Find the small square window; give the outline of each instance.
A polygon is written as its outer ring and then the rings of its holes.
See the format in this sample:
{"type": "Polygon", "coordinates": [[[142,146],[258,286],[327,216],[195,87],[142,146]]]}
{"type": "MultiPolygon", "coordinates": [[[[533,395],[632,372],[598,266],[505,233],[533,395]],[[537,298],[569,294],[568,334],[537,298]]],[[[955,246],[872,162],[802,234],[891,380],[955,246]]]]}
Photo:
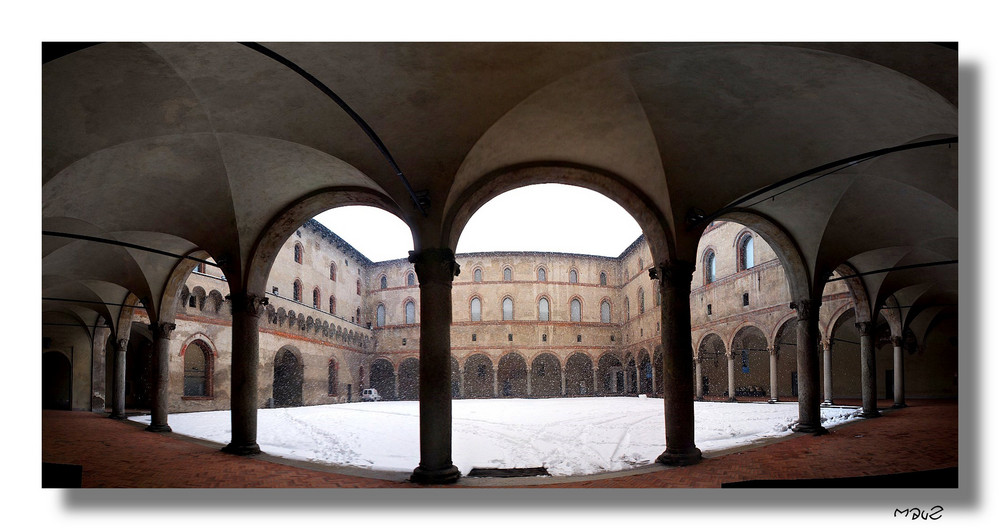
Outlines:
{"type": "Polygon", "coordinates": [[[513,336],[512,334],[508,334],[508,341],[512,341],[513,340],[513,336]]]}
{"type": "Polygon", "coordinates": [[[477,336],[476,334],[472,334],[472,339],[470,340],[474,341],[477,341],[477,336]]]}
{"type": "Polygon", "coordinates": [[[640,332],[640,337],[643,337],[644,330],[641,327],[640,332]]]}
{"type": "Polygon", "coordinates": [[[710,315],[712,314],[712,306],[711,304],[707,304],[707,314],[710,315]]]}
{"type": "Polygon", "coordinates": [[[408,339],[404,338],[402,340],[402,345],[406,346],[405,345],[407,344],[407,340],[408,339]]]}
{"type": "Polygon", "coordinates": [[[613,335],[611,336],[610,337],[610,341],[613,342],[615,341],[615,339],[613,335]]]}
{"type": "Polygon", "coordinates": [[[577,335],[577,342],[581,342],[582,340],[582,335],[577,335]]]}
{"type": "Polygon", "coordinates": [[[543,334],[542,337],[542,341],[545,342],[547,341],[547,334],[543,334]]]}
{"type": "Polygon", "coordinates": [[[748,306],[749,304],[749,294],[747,293],[743,293],[743,306],[748,306]]]}

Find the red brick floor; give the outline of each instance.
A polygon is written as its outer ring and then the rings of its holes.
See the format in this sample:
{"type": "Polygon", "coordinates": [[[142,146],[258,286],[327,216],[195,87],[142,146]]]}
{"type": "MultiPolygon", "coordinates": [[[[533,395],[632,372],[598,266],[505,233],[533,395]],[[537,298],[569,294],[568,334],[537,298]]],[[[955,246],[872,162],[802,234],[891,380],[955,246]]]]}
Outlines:
{"type": "MultiPolygon", "coordinates": [[[[792,435],[777,442],[709,456],[697,465],[680,468],[653,466],[631,472],[572,479],[497,479],[463,479],[455,486],[536,486],[566,488],[719,488],[724,483],[737,481],[856,477],[933,470],[958,466],[958,401],[911,400],[907,408],[886,411],[882,417],[850,423],[822,436],[792,435]]],[[[139,424],[108,419],[106,415],[84,412],[42,411],[42,457],[44,462],[81,465],[83,488],[400,488],[416,486],[397,479],[383,479],[345,474],[269,456],[242,457],[223,454],[215,445],[193,441],[178,435],[149,433],[139,424]]],[[[880,407],[890,407],[892,402],[879,402],[880,407]]]]}

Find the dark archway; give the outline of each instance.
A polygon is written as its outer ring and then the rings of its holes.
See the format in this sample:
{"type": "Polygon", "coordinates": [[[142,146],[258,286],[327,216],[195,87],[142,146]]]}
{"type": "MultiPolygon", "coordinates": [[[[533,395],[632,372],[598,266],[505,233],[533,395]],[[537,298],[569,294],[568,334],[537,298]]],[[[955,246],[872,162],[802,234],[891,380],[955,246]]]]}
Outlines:
{"type": "Polygon", "coordinates": [[[625,388],[625,379],[624,368],[620,360],[613,353],[605,353],[600,358],[598,364],[598,379],[600,386],[598,393],[606,395],[619,395],[623,393],[625,388]]]}
{"type": "Polygon", "coordinates": [[[644,349],[639,352],[638,358],[639,360],[639,393],[648,395],[653,393],[654,388],[653,379],[653,373],[652,364],[648,352],[644,349]]]}
{"type": "Polygon", "coordinates": [[[137,332],[133,328],[126,352],[125,404],[125,409],[150,410],[152,401],[152,387],[153,381],[152,366],[153,346],[151,340],[144,335],[137,332]]]}
{"type": "Polygon", "coordinates": [[[183,396],[207,397],[212,395],[212,353],[199,340],[191,343],[184,351],[183,368],[183,396]]]}
{"type": "Polygon", "coordinates": [[[754,326],[745,326],[739,330],[733,340],[732,347],[734,358],[734,374],[735,396],[740,397],[765,397],[769,394],[768,390],[770,385],[770,359],[767,338],[761,330],[754,326]]]}
{"type": "MultiPolygon", "coordinates": [[[[797,336],[798,322],[797,318],[791,318],[781,325],[775,339],[775,348],[777,356],[777,388],[778,398],[785,397],[798,397],[798,369],[797,360],[798,340],[797,336]]],[[[822,370],[822,361],[819,366],[822,370]]],[[[822,382],[822,371],[820,379],[822,382]]]]}
{"type": "Polygon", "coordinates": [[[402,361],[399,368],[399,382],[398,387],[400,400],[419,400],[419,360],[415,357],[410,357],[402,361]]]}
{"type": "Polygon", "coordinates": [[[543,353],[535,357],[532,362],[531,373],[531,395],[549,397],[558,396],[562,395],[562,376],[561,367],[557,357],[550,353],[543,353]]]}
{"type": "Polygon", "coordinates": [[[497,367],[497,376],[499,397],[527,397],[527,365],[523,357],[517,353],[512,352],[499,359],[497,367]]]}
{"type": "Polygon", "coordinates": [[[396,382],[394,369],[392,365],[388,360],[382,359],[377,359],[372,363],[369,378],[371,388],[376,389],[383,400],[392,400],[396,399],[396,382]]]}
{"type": "Polygon", "coordinates": [[[723,396],[728,390],[727,360],[725,354],[726,348],[723,339],[715,333],[711,333],[703,338],[699,345],[697,355],[701,363],[702,393],[706,395],[723,396]]]}
{"type": "Polygon", "coordinates": [[[467,398],[488,398],[493,397],[493,367],[492,362],[486,355],[480,354],[474,354],[465,360],[464,377],[464,382],[465,386],[464,393],[467,398]]]}
{"type": "Polygon", "coordinates": [[[457,360],[453,356],[450,358],[451,374],[451,392],[452,398],[458,398],[463,397],[461,394],[461,369],[457,360]]]}
{"type": "Polygon", "coordinates": [[[61,353],[53,351],[49,351],[42,354],[42,409],[48,409],[71,410],[72,382],[72,367],[69,359],[61,353]]]}
{"type": "Polygon", "coordinates": [[[637,363],[631,353],[626,355],[626,360],[624,369],[625,381],[625,393],[633,395],[639,394],[638,393],[637,363]]]}
{"type": "Polygon", "coordinates": [[[580,352],[576,352],[567,359],[566,366],[566,396],[594,395],[593,380],[593,363],[589,356],[580,352]]]}
{"type": "Polygon", "coordinates": [[[302,396],[303,368],[295,354],[288,350],[282,349],[275,356],[274,364],[273,391],[272,395],[275,407],[286,407],[301,406],[303,402],[302,396]]]}

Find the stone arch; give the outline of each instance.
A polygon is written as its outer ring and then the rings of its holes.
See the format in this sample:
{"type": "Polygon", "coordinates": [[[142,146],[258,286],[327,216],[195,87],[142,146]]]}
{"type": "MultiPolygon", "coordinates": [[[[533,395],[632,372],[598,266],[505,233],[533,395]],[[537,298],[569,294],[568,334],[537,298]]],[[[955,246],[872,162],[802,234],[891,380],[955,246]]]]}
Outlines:
{"type": "Polygon", "coordinates": [[[384,358],[380,358],[373,361],[369,370],[369,386],[377,390],[382,399],[388,400],[392,400],[396,399],[396,377],[395,370],[391,362],[384,358]]]}
{"type": "Polygon", "coordinates": [[[566,378],[566,396],[594,395],[593,363],[590,357],[582,352],[575,352],[567,359],[565,368],[566,378]]]}
{"type": "Polygon", "coordinates": [[[304,368],[300,353],[295,349],[289,346],[285,346],[277,351],[274,357],[273,364],[272,395],[273,405],[278,408],[303,406],[303,376],[304,368]]]}
{"type": "Polygon", "coordinates": [[[542,352],[534,357],[531,362],[531,368],[530,372],[531,382],[531,396],[542,396],[549,397],[562,395],[562,368],[558,359],[554,354],[547,352],[542,352]]]}
{"type": "Polygon", "coordinates": [[[748,228],[761,237],[775,253],[783,268],[791,297],[793,302],[799,300],[817,298],[822,294],[822,286],[817,290],[813,288],[814,279],[810,274],[801,250],[795,240],[785,228],[775,221],[755,211],[737,208],[724,213],[716,219],[705,219],[706,222],[717,220],[726,220],[740,224],[748,228]]]}
{"type": "Polygon", "coordinates": [[[730,350],[734,356],[734,381],[736,389],[736,396],[760,396],[767,395],[770,383],[770,363],[768,337],[757,325],[748,324],[741,327],[734,336],[731,345],[730,350]]]}
{"type": "Polygon", "coordinates": [[[701,362],[702,391],[704,395],[715,395],[722,396],[728,389],[728,383],[727,364],[725,354],[727,349],[724,340],[717,332],[709,332],[702,337],[698,344],[697,351],[697,357],[701,362]]]}
{"type": "Polygon", "coordinates": [[[476,353],[465,359],[464,366],[464,393],[466,398],[488,398],[494,396],[494,371],[493,364],[490,358],[484,354],[480,353],[476,353]]]}
{"type": "Polygon", "coordinates": [[[499,359],[497,366],[497,375],[498,391],[499,397],[527,397],[527,388],[528,376],[526,360],[517,352],[510,352],[499,359]]]}
{"type": "Polygon", "coordinates": [[[841,318],[845,313],[852,312],[856,315],[855,305],[853,302],[849,301],[841,304],[833,310],[825,326],[821,326],[821,335],[828,340],[832,337],[834,330],[841,318]]]}
{"type": "Polygon", "coordinates": [[[863,281],[858,276],[854,276],[858,271],[848,264],[844,263],[837,267],[834,272],[836,276],[853,276],[838,281],[843,281],[847,287],[856,313],[856,320],[859,322],[873,322],[871,306],[869,297],[863,281]]]}
{"type": "Polygon", "coordinates": [[[207,294],[203,287],[199,286],[195,286],[191,291],[191,295],[193,298],[193,300],[189,300],[188,307],[192,309],[196,309],[199,311],[204,311],[205,303],[207,298],[207,294]],[[195,306],[191,306],[191,302],[194,302],[195,306]]]}
{"type": "Polygon", "coordinates": [[[398,390],[399,394],[398,399],[403,400],[419,400],[419,359],[416,357],[408,357],[403,359],[399,366],[398,385],[398,390]]]}
{"type": "Polygon", "coordinates": [[[600,356],[598,363],[598,386],[597,393],[601,395],[619,395],[625,392],[625,382],[624,365],[615,353],[611,352],[606,352],[600,356]]]}
{"type": "Polygon", "coordinates": [[[639,384],[638,393],[650,395],[654,393],[655,388],[653,367],[649,353],[645,348],[642,348],[637,355],[637,360],[639,376],[639,384]]]}
{"type": "Polygon", "coordinates": [[[216,314],[220,314],[225,303],[224,297],[219,290],[213,289],[208,294],[206,302],[206,307],[208,311],[216,314]]]}
{"type": "Polygon", "coordinates": [[[43,352],[42,357],[42,409],[70,410],[72,397],[72,367],[70,359],[63,352],[51,350],[43,352]]]}

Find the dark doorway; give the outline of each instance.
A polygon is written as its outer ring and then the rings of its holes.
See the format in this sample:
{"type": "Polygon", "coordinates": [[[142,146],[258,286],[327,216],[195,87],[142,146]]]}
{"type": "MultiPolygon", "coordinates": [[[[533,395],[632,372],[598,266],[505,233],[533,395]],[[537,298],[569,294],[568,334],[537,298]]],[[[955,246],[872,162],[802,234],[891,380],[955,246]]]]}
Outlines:
{"type": "Polygon", "coordinates": [[[72,368],[69,360],[61,353],[51,351],[43,353],[42,359],[42,409],[71,410],[71,403],[72,368]]]}
{"type": "Polygon", "coordinates": [[[390,362],[384,359],[378,359],[371,364],[369,380],[370,382],[370,387],[376,389],[383,400],[396,400],[396,381],[394,368],[390,362]]]}
{"type": "Polygon", "coordinates": [[[885,370],[885,399],[890,400],[894,399],[894,370],[885,370]]]}
{"type": "Polygon", "coordinates": [[[288,407],[299,406],[303,405],[302,394],[303,373],[302,367],[294,353],[287,350],[280,350],[275,358],[273,385],[273,398],[275,407],[288,407]]]}
{"type": "Polygon", "coordinates": [[[152,364],[153,346],[151,340],[139,333],[133,332],[127,346],[126,357],[125,398],[125,409],[147,410],[151,409],[153,376],[152,371],[152,364]]]}

